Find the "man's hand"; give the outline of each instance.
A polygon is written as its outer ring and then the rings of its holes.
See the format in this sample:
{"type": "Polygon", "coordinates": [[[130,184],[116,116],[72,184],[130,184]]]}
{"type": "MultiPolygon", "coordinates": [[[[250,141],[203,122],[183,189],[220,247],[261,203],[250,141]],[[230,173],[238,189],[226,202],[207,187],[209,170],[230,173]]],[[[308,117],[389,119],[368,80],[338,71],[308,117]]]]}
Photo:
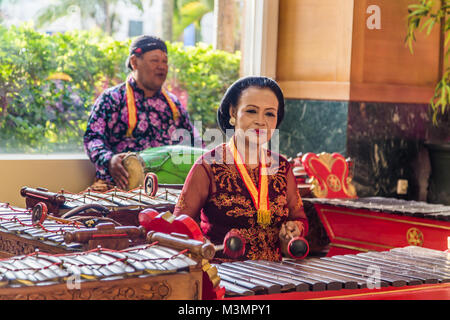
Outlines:
{"type": "Polygon", "coordinates": [[[128,153],[120,153],[115,155],[111,158],[111,159],[109,163],[109,170],[112,177],[116,185],[121,189],[126,190],[128,185],[128,173],[122,163],[123,159],[127,154],[128,153]]]}

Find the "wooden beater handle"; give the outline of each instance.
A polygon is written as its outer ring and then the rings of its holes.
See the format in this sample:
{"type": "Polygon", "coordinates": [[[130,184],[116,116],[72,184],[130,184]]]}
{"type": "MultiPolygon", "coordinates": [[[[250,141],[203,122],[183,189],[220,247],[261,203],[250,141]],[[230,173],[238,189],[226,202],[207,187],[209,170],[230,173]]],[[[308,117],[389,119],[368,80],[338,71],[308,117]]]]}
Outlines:
{"type": "Polygon", "coordinates": [[[192,254],[209,260],[213,258],[215,254],[215,249],[213,244],[209,243],[205,243],[201,241],[190,239],[187,235],[174,233],[168,234],[160,232],[149,231],[147,235],[147,242],[151,243],[156,241],[160,244],[177,250],[181,250],[188,249],[192,254]]]}
{"type": "Polygon", "coordinates": [[[65,243],[70,243],[74,242],[81,243],[86,243],[91,240],[97,240],[109,238],[124,238],[135,239],[145,236],[145,229],[142,227],[129,226],[119,227],[115,227],[113,223],[100,223],[96,228],[83,230],[79,230],[71,232],[66,232],[64,236],[65,243]]]}

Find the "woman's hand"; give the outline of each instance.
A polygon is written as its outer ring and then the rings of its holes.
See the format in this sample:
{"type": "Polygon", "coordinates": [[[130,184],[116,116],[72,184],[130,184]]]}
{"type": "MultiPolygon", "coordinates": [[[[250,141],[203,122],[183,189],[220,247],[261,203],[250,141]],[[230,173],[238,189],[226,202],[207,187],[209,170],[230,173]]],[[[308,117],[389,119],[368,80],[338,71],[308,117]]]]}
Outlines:
{"type": "Polygon", "coordinates": [[[115,155],[111,158],[111,159],[109,163],[109,168],[110,174],[114,181],[117,186],[121,189],[126,190],[128,186],[128,173],[124,166],[122,162],[124,157],[128,154],[126,153],[120,153],[115,155]]]}
{"type": "Polygon", "coordinates": [[[304,226],[302,222],[298,221],[288,221],[284,223],[283,223],[280,230],[279,235],[280,242],[281,246],[281,250],[282,252],[285,256],[289,256],[287,247],[289,243],[290,240],[296,237],[301,236],[304,234],[304,226]]]}

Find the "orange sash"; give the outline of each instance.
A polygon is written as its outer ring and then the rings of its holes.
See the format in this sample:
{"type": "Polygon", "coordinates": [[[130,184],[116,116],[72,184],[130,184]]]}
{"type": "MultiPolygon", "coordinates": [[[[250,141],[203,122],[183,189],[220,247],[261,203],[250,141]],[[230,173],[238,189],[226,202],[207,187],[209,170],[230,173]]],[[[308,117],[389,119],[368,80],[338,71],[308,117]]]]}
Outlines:
{"type": "MultiPolygon", "coordinates": [[[[132,137],[132,133],[136,125],[137,121],[137,112],[135,103],[134,94],[133,90],[127,78],[126,85],[126,99],[128,114],[128,128],[126,133],[126,137],[132,137]]],[[[170,107],[175,121],[179,118],[179,112],[175,104],[168,94],[164,88],[161,88],[161,91],[164,96],[170,107]]]]}
{"type": "Polygon", "coordinates": [[[259,185],[257,189],[248,173],[248,172],[236,147],[234,141],[234,137],[232,137],[228,144],[233,156],[234,162],[241,177],[252,198],[254,205],[257,210],[257,223],[264,228],[271,224],[271,212],[269,208],[268,187],[268,173],[266,156],[264,152],[260,153],[259,185]]]}

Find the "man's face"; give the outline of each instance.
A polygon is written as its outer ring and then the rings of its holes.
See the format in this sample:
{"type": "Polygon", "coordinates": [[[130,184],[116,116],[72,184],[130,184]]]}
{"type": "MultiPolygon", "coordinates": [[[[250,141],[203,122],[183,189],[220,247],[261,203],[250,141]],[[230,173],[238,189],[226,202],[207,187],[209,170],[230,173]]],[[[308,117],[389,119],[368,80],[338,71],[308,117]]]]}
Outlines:
{"type": "Polygon", "coordinates": [[[135,74],[136,80],[138,85],[142,86],[144,90],[153,91],[159,90],[162,86],[166,78],[168,71],[168,58],[166,53],[161,50],[157,49],[145,53],[139,57],[135,56],[131,57],[130,62],[135,74]]]}

